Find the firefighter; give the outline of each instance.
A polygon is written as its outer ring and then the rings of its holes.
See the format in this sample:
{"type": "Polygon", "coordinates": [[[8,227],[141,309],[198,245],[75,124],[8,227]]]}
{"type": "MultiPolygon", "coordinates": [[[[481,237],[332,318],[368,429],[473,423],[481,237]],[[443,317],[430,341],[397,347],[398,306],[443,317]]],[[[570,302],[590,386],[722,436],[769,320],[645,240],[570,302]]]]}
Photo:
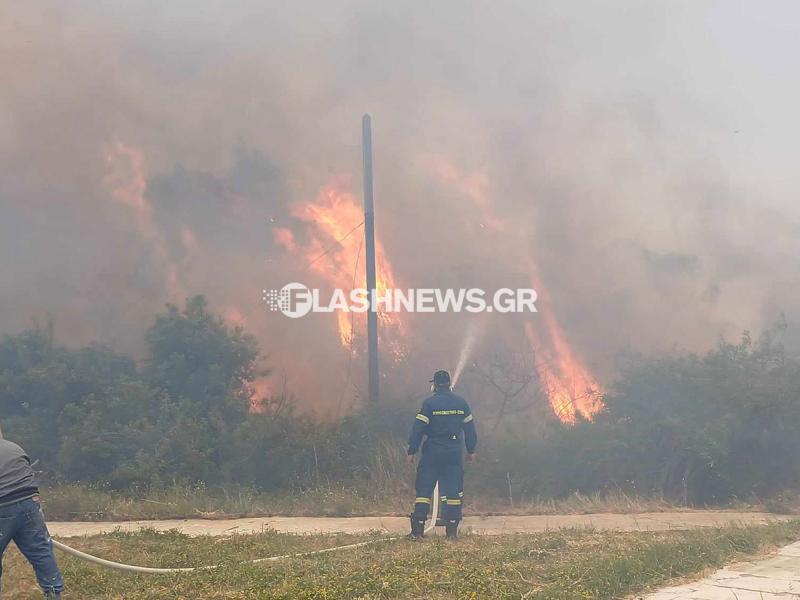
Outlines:
{"type": "Polygon", "coordinates": [[[435,373],[431,381],[433,394],[423,401],[421,409],[415,417],[408,444],[408,462],[412,463],[424,437],[425,441],[422,447],[422,455],[416,471],[416,499],[411,517],[411,538],[423,537],[432,494],[438,480],[447,538],[455,538],[462,515],[464,470],[463,465],[463,446],[466,445],[467,459],[470,463],[474,461],[477,442],[477,436],[472,413],[466,401],[452,392],[450,375],[447,371],[441,370],[435,373]]]}

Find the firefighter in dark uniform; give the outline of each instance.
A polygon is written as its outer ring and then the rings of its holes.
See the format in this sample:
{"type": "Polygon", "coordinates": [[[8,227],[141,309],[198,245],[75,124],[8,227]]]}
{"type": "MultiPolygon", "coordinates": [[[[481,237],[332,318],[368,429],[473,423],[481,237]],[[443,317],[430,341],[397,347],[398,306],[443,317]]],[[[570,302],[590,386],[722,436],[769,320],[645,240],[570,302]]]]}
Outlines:
{"type": "Polygon", "coordinates": [[[462,515],[464,469],[463,464],[463,448],[466,444],[467,462],[473,462],[477,443],[477,436],[472,413],[466,401],[451,391],[451,380],[448,371],[437,371],[431,381],[433,394],[424,400],[421,408],[414,421],[408,444],[408,458],[411,463],[423,440],[422,453],[416,472],[416,497],[411,520],[411,538],[423,537],[432,494],[438,480],[447,538],[455,538],[462,515]]]}

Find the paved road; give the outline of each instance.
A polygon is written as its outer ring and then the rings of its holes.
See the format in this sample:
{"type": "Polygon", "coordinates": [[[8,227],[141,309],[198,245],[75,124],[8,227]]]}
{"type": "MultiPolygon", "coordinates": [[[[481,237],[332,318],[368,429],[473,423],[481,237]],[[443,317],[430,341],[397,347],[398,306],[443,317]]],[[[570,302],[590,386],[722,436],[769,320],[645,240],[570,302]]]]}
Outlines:
{"type": "MultiPolygon", "coordinates": [[[[52,535],[59,537],[70,537],[98,534],[115,530],[136,531],[142,528],[161,530],[179,529],[190,536],[209,535],[222,536],[237,533],[255,533],[268,529],[292,533],[331,533],[335,532],[360,533],[371,531],[400,533],[408,531],[408,519],[403,517],[351,517],[347,518],[266,517],[256,518],[213,520],[196,519],[112,522],[49,522],[48,527],[52,535]]],[[[476,533],[489,535],[538,532],[550,529],[592,527],[599,530],[646,531],[659,531],[720,526],[731,523],[758,524],[791,518],[767,513],[722,511],[682,511],[632,514],[612,514],[505,516],[467,517],[462,525],[476,533]]]]}
{"type": "Polygon", "coordinates": [[[693,583],[667,588],[646,596],[645,600],[785,600],[793,598],[800,598],[800,541],[780,549],[777,554],[763,559],[740,563],[720,569],[708,577],[693,583]]]}

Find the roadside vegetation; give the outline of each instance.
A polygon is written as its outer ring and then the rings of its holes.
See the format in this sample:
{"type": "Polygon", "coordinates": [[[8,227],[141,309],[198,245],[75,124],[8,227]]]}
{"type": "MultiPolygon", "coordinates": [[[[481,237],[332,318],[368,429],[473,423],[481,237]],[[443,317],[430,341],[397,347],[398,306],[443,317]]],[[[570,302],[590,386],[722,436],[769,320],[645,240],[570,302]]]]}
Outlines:
{"type": "MultiPolygon", "coordinates": [[[[6,437],[21,444],[37,462],[46,487],[49,518],[109,518],[265,514],[387,514],[407,511],[411,474],[402,454],[409,421],[418,401],[408,398],[386,399],[377,410],[367,408],[336,421],[316,421],[293,410],[292,397],[256,398],[254,382],[263,372],[262,351],[251,336],[211,313],[202,297],[194,297],[182,308],[169,306],[146,332],[147,358],[139,363],[104,346],[69,348],[55,344],[51,326],[40,327],[0,340],[0,418],[6,437]]],[[[678,506],[762,506],[783,512],[795,509],[800,465],[800,362],[782,351],[779,327],[755,341],[746,333],[737,344],[722,342],[705,356],[681,354],[627,357],[595,420],[563,425],[542,406],[533,422],[520,412],[523,394],[505,394],[497,405],[479,397],[474,403],[481,439],[478,463],[467,470],[468,509],[478,512],[593,512],[599,510],[649,511],[678,506]]],[[[506,389],[496,379],[492,387],[506,389]]]]}
{"type": "MultiPolygon", "coordinates": [[[[407,484],[413,480],[410,472],[404,480],[399,480],[392,490],[385,489],[362,492],[341,485],[312,488],[295,491],[264,492],[251,488],[233,487],[211,490],[203,486],[177,486],[149,489],[146,494],[133,497],[122,492],[105,490],[83,485],[69,484],[46,489],[43,496],[44,509],[48,519],[63,521],[103,521],[190,518],[219,519],[224,518],[274,516],[335,516],[408,515],[408,496],[414,492],[407,484]]],[[[584,495],[577,492],[565,498],[529,499],[510,505],[507,499],[490,496],[467,499],[465,511],[471,515],[513,514],[526,515],[586,514],[607,512],[635,513],[692,510],[654,497],[634,497],[619,493],[584,495]]],[[[769,510],[782,513],[793,513],[788,503],[765,506],[740,503],[730,503],[722,507],[733,510],[769,510]]]]}
{"type": "MultiPolygon", "coordinates": [[[[428,538],[421,542],[401,540],[333,553],[255,565],[244,562],[255,558],[323,548],[373,538],[377,536],[327,535],[301,536],[268,532],[247,536],[189,538],[176,532],[116,533],[67,541],[80,549],[121,562],[163,567],[223,564],[219,570],[173,575],[135,575],[108,570],[58,553],[69,586],[65,599],[176,599],[187,598],[360,599],[397,598],[419,599],[510,598],[534,600],[605,599],[622,598],[745,556],[766,551],[800,537],[800,521],[759,526],[656,533],[624,533],[565,530],[536,534],[500,536],[465,536],[454,542],[428,538]]],[[[4,592],[17,600],[39,598],[31,569],[15,549],[8,550],[4,564],[4,592]]]]}

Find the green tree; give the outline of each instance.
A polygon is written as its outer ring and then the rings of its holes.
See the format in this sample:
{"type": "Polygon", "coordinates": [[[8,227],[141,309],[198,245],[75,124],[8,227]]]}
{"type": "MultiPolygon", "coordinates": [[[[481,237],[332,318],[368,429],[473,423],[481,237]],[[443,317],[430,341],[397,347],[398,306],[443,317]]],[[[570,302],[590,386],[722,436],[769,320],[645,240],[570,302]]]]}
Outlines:
{"type": "Polygon", "coordinates": [[[121,377],[136,375],[135,364],[131,359],[117,354],[105,347],[96,345],[78,349],[70,349],[57,346],[53,343],[51,327],[37,328],[14,336],[6,336],[0,343],[0,414],[3,420],[4,435],[18,441],[36,458],[41,460],[42,467],[52,470],[58,467],[64,413],[82,404],[92,395],[101,395],[121,377]]]}
{"type": "Polygon", "coordinates": [[[172,398],[180,402],[190,416],[228,423],[239,423],[247,416],[251,401],[249,387],[258,373],[257,364],[259,353],[256,341],[240,327],[229,328],[221,318],[215,316],[208,311],[206,299],[202,296],[195,296],[187,301],[183,310],[169,304],[165,313],[160,314],[146,336],[149,353],[143,376],[150,384],[163,390],[172,398]]]}
{"type": "Polygon", "coordinates": [[[222,319],[210,313],[204,296],[195,296],[187,301],[183,310],[171,305],[156,320],[146,336],[149,353],[143,373],[146,383],[168,395],[173,405],[170,413],[159,417],[169,437],[163,449],[166,467],[164,477],[171,472],[176,479],[212,482],[225,481],[231,473],[219,467],[234,459],[237,429],[248,419],[251,407],[250,385],[258,374],[259,351],[255,339],[240,327],[229,328],[222,319]]]}

